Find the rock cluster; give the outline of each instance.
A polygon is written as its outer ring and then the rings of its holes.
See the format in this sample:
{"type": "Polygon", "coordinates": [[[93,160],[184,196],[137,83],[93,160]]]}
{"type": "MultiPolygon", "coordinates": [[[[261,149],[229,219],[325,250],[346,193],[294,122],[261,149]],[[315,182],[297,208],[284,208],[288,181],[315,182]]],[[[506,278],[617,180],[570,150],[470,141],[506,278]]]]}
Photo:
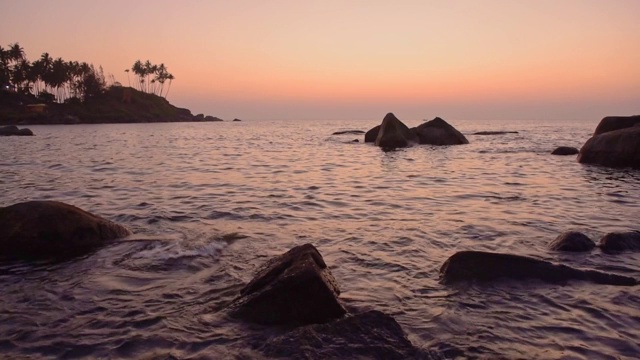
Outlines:
{"type": "Polygon", "coordinates": [[[468,140],[459,131],[442,119],[437,117],[414,128],[409,128],[403,123],[392,113],[388,113],[384,118],[381,125],[376,126],[365,133],[365,142],[372,142],[376,145],[384,149],[392,149],[406,147],[415,144],[446,145],[450,145],[469,144],[468,140]]]}
{"type": "Polygon", "coordinates": [[[13,125],[9,125],[9,126],[0,127],[0,136],[32,136],[34,135],[32,131],[30,129],[26,128],[19,129],[18,127],[13,125]]]}
{"type": "Polygon", "coordinates": [[[603,118],[597,127],[593,135],[582,147],[579,152],[578,159],[579,163],[596,164],[611,167],[629,167],[640,169],[640,115],[626,117],[607,117],[603,118]]]}

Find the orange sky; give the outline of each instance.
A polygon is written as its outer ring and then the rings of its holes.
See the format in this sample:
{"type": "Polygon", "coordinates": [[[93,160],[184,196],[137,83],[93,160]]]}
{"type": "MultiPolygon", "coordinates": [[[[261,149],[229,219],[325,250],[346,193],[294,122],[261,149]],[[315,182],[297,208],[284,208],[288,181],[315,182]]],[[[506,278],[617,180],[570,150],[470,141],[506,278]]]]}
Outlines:
{"type": "Polygon", "coordinates": [[[438,116],[453,119],[524,119],[549,118],[598,119],[608,114],[640,114],[640,2],[636,0],[537,0],[525,1],[497,0],[333,1],[312,2],[287,0],[263,1],[121,1],[95,2],[71,0],[49,1],[0,1],[0,46],[19,41],[32,61],[46,50],[54,57],[95,63],[127,85],[125,70],[138,59],[165,63],[176,78],[169,95],[170,102],[193,111],[231,119],[296,118],[304,119],[365,118],[381,119],[386,112],[394,112],[402,119],[420,119],[438,116]]]}

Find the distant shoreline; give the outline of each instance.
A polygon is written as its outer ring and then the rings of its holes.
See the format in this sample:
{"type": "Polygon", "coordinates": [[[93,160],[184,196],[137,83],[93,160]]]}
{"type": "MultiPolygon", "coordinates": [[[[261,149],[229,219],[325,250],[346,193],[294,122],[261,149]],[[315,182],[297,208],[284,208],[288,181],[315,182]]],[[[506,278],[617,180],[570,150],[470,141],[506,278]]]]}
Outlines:
{"type": "Polygon", "coordinates": [[[44,103],[32,95],[22,94],[8,90],[1,90],[0,95],[0,125],[54,125],[97,124],[146,123],[179,122],[220,122],[225,120],[213,116],[201,114],[193,115],[189,109],[176,107],[160,96],[139,91],[130,87],[112,86],[103,93],[84,102],[78,102],[58,103],[54,102],[44,103]]]}

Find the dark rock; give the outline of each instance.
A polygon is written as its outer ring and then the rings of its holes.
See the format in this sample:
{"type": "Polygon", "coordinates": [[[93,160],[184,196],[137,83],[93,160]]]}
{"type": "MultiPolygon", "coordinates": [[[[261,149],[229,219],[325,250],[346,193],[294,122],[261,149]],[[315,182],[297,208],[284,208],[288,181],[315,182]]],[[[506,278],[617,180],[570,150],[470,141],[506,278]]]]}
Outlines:
{"type": "Polygon", "coordinates": [[[597,164],[610,167],[630,167],[640,169],[640,126],[633,126],[631,127],[609,131],[592,137],[584,144],[580,150],[578,157],[579,163],[597,164]]]}
{"type": "Polygon", "coordinates": [[[398,323],[390,316],[375,310],[343,318],[326,324],[312,325],[297,328],[281,336],[265,340],[255,341],[254,347],[268,357],[299,359],[431,359],[430,354],[422,351],[413,346],[398,323]]]}
{"type": "Polygon", "coordinates": [[[347,130],[345,131],[338,131],[333,133],[332,135],[336,135],[351,134],[355,135],[360,134],[365,134],[365,132],[361,130],[347,130]]]}
{"type": "Polygon", "coordinates": [[[554,155],[575,155],[579,153],[579,151],[577,148],[565,146],[561,146],[553,150],[551,154],[554,155]]]}
{"type": "Polygon", "coordinates": [[[377,137],[375,141],[375,145],[385,149],[392,149],[405,147],[418,142],[417,136],[403,123],[392,113],[388,113],[383,120],[377,137]]]}
{"type": "Polygon", "coordinates": [[[615,232],[609,233],[602,237],[599,242],[598,246],[605,252],[609,253],[613,253],[625,251],[640,251],[640,231],[631,231],[627,232],[615,232]]]}
{"type": "Polygon", "coordinates": [[[222,119],[208,115],[204,117],[204,121],[214,122],[218,122],[223,121],[222,119]]]}
{"type": "Polygon", "coordinates": [[[594,242],[588,237],[580,232],[574,231],[569,231],[561,234],[549,244],[549,249],[556,251],[583,252],[592,250],[596,246],[594,242]]]}
{"type": "Polygon", "coordinates": [[[640,115],[636,115],[632,116],[608,116],[602,119],[596,128],[593,136],[612,131],[613,131],[631,127],[640,124],[640,115]]]}
{"type": "Polygon", "coordinates": [[[515,255],[475,251],[461,251],[450,257],[440,269],[441,281],[446,284],[472,280],[484,282],[496,281],[500,279],[514,279],[518,280],[531,279],[536,279],[546,282],[563,284],[570,280],[577,280],[588,281],[599,284],[626,286],[638,285],[638,281],[630,277],[590,270],[582,270],[528,257],[515,255]]]}
{"type": "Polygon", "coordinates": [[[8,126],[0,127],[0,136],[32,136],[34,135],[32,131],[30,129],[26,128],[19,129],[17,126],[12,125],[8,126]]]}
{"type": "Polygon", "coordinates": [[[359,143],[359,139],[355,139],[350,142],[354,143],[359,143]]]}
{"type": "Polygon", "coordinates": [[[259,270],[254,278],[242,289],[239,297],[234,300],[230,307],[230,315],[248,321],[267,325],[286,324],[300,324],[323,323],[342,316],[347,313],[337,298],[340,292],[334,278],[317,249],[310,243],[293,248],[284,254],[270,260],[259,270]]]}
{"type": "Polygon", "coordinates": [[[478,132],[472,133],[472,135],[496,135],[513,134],[517,134],[520,132],[516,131],[482,131],[478,132]]]}
{"type": "Polygon", "coordinates": [[[240,122],[243,120],[236,118],[232,120],[235,122],[240,122]]]}
{"type": "Polygon", "coordinates": [[[469,143],[465,136],[444,120],[438,117],[434,119],[424,123],[412,129],[419,139],[419,144],[442,145],[452,145],[467,144],[469,143]]]}
{"type": "Polygon", "coordinates": [[[14,259],[62,259],[86,253],[112,240],[128,236],[132,233],[125,227],[87,212],[74,206],[60,202],[52,201],[31,201],[0,208],[0,257],[14,259]]]}
{"type": "Polygon", "coordinates": [[[364,142],[366,143],[370,143],[375,142],[379,132],[381,126],[379,125],[376,126],[365,133],[365,137],[364,142]]]}

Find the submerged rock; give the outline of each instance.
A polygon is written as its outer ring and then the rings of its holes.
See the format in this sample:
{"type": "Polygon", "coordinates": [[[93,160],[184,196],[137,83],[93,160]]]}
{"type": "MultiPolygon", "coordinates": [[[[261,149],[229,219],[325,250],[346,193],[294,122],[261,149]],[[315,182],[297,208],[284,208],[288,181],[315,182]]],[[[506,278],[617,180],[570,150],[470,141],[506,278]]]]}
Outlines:
{"type": "Polygon", "coordinates": [[[438,117],[437,117],[432,120],[424,123],[412,129],[413,132],[418,136],[420,144],[441,145],[453,145],[468,144],[469,142],[464,135],[444,120],[438,117]]]}
{"type": "Polygon", "coordinates": [[[579,151],[577,148],[565,146],[560,146],[551,152],[552,155],[559,155],[563,156],[570,155],[575,155],[579,153],[579,151]]]}
{"type": "Polygon", "coordinates": [[[635,115],[633,116],[608,116],[603,118],[599,123],[594,132],[594,136],[608,132],[622,129],[631,127],[640,124],[640,115],[635,115]]]}
{"type": "Polygon", "coordinates": [[[418,142],[417,136],[403,123],[392,113],[388,113],[383,120],[377,137],[375,141],[375,145],[385,149],[392,149],[405,147],[418,142]]]}
{"type": "Polygon", "coordinates": [[[0,136],[32,136],[34,135],[32,131],[30,129],[26,128],[19,129],[18,127],[13,125],[9,125],[9,126],[0,127],[0,136]]]}
{"type": "Polygon", "coordinates": [[[626,286],[638,285],[638,281],[634,278],[591,270],[582,270],[528,257],[508,254],[474,251],[462,251],[455,254],[445,261],[440,270],[441,282],[448,284],[464,281],[474,281],[489,282],[504,279],[522,280],[527,279],[536,279],[546,282],[563,284],[570,280],[577,280],[588,281],[599,284],[626,286]]]}
{"type": "Polygon", "coordinates": [[[569,231],[561,234],[549,244],[549,249],[556,251],[583,252],[592,250],[596,246],[594,242],[588,237],[582,233],[575,231],[569,231]]]}
{"type": "Polygon", "coordinates": [[[296,247],[281,255],[268,261],[257,273],[255,277],[241,290],[240,296],[233,301],[229,309],[232,316],[248,321],[266,325],[289,324],[302,324],[323,323],[342,316],[347,312],[338,300],[339,290],[335,280],[317,249],[312,244],[306,244],[296,247]]]}
{"type": "Polygon", "coordinates": [[[627,232],[615,232],[609,233],[602,237],[599,241],[598,246],[605,252],[609,253],[613,253],[625,251],[640,251],[640,231],[631,231],[627,232]]]}
{"type": "Polygon", "coordinates": [[[132,233],[125,227],[87,212],[74,206],[56,201],[31,201],[0,208],[0,257],[7,259],[61,259],[84,254],[112,240],[128,236],[132,233]]]}
{"type": "Polygon", "coordinates": [[[640,126],[634,126],[616,130],[608,131],[592,137],[583,145],[579,152],[578,159],[579,163],[597,164],[610,167],[630,167],[640,169],[640,126]]]}
{"type": "Polygon", "coordinates": [[[434,359],[440,358],[424,352],[413,346],[398,323],[390,316],[375,310],[343,318],[327,324],[313,325],[300,327],[281,336],[256,342],[255,347],[269,357],[300,359],[434,359]]]}
{"type": "Polygon", "coordinates": [[[520,132],[516,131],[482,131],[478,132],[472,133],[472,135],[496,135],[513,134],[517,134],[520,132]]]}
{"type": "Polygon", "coordinates": [[[360,134],[365,134],[365,132],[361,130],[346,130],[344,131],[338,131],[333,133],[332,135],[336,135],[351,134],[355,135],[360,134]]]}

